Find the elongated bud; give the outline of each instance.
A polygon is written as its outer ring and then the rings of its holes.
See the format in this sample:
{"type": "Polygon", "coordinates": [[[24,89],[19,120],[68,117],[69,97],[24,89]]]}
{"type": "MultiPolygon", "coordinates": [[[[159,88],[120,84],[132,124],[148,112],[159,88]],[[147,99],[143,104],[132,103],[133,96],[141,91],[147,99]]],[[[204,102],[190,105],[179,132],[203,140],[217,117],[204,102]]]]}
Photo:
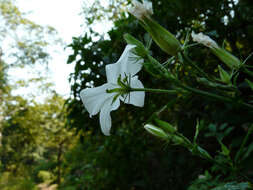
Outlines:
{"type": "Polygon", "coordinates": [[[204,45],[204,46],[209,47],[216,56],[230,68],[233,69],[238,69],[241,65],[241,61],[236,57],[224,49],[218,46],[216,42],[209,37],[210,36],[205,35],[202,33],[195,34],[193,31],[192,34],[193,41],[197,42],[204,45]]]}
{"type": "Polygon", "coordinates": [[[163,130],[151,124],[146,124],[144,127],[148,132],[155,136],[159,137],[163,139],[168,139],[169,137],[163,130]]]}
{"type": "Polygon", "coordinates": [[[143,1],[143,3],[141,3],[137,1],[133,1],[133,3],[134,7],[130,9],[129,10],[130,13],[142,22],[142,25],[159,47],[165,52],[170,55],[177,55],[177,53],[181,50],[181,46],[180,42],[176,39],[176,37],[151,18],[151,16],[153,13],[152,4],[151,2],[143,1]]]}
{"type": "Polygon", "coordinates": [[[230,68],[233,69],[239,69],[242,64],[240,60],[236,57],[224,49],[222,48],[216,48],[212,49],[213,53],[222,61],[230,68]]]}
{"type": "Polygon", "coordinates": [[[155,119],[156,124],[160,127],[165,131],[169,133],[174,133],[178,130],[170,124],[164,121],[157,119],[155,119]]]}
{"type": "Polygon", "coordinates": [[[170,55],[177,55],[177,53],[181,50],[181,46],[180,42],[176,39],[176,37],[163,27],[152,19],[150,18],[144,18],[144,27],[149,33],[152,38],[161,49],[165,52],[170,55]]]}

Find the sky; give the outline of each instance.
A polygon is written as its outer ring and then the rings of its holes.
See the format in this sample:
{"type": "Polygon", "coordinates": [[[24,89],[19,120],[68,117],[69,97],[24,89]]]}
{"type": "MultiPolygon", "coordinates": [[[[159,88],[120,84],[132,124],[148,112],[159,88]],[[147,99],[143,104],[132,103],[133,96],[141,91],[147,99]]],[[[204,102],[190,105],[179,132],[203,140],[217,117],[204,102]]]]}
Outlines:
{"type": "MultiPolygon", "coordinates": [[[[21,12],[28,13],[26,17],[36,23],[43,26],[48,25],[54,27],[58,32],[59,36],[66,44],[70,44],[72,40],[72,37],[77,37],[84,33],[82,25],[84,22],[83,16],[81,15],[82,9],[84,2],[88,4],[92,1],[82,0],[71,0],[73,1],[65,0],[17,0],[17,5],[21,12]]],[[[51,72],[52,80],[55,85],[55,91],[64,96],[69,96],[70,90],[70,86],[68,80],[69,74],[74,70],[74,65],[67,65],[66,63],[68,56],[71,52],[69,48],[65,50],[63,46],[55,47],[53,49],[49,50],[52,58],[49,63],[49,68],[51,72]]]]}

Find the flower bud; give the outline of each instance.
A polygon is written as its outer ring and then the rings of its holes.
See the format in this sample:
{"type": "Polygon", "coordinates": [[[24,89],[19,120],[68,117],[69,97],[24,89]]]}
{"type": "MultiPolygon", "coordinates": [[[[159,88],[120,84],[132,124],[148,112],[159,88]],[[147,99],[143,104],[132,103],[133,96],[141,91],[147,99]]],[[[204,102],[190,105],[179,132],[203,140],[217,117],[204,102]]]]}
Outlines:
{"type": "Polygon", "coordinates": [[[143,4],[137,1],[133,1],[133,3],[134,7],[130,9],[129,10],[130,13],[142,22],[142,25],[159,47],[165,52],[170,55],[175,55],[181,50],[181,46],[180,42],[176,39],[176,37],[151,18],[151,16],[153,13],[152,7],[152,3],[151,2],[143,1],[143,4]]]}
{"type": "Polygon", "coordinates": [[[170,133],[174,133],[178,130],[170,124],[164,121],[157,119],[155,119],[156,124],[167,132],[170,133]]]}
{"type": "Polygon", "coordinates": [[[169,137],[163,130],[151,124],[146,124],[144,127],[148,132],[155,136],[159,137],[163,139],[168,139],[169,137]]]}
{"type": "Polygon", "coordinates": [[[216,42],[209,37],[210,36],[205,35],[201,32],[202,33],[195,34],[193,31],[192,34],[191,33],[193,40],[194,41],[204,45],[205,46],[211,48],[219,48],[219,47],[216,42]]]}
{"type": "Polygon", "coordinates": [[[204,45],[204,46],[209,47],[216,56],[230,68],[233,69],[239,69],[240,65],[241,67],[241,62],[238,58],[231,54],[229,52],[222,48],[218,46],[216,42],[209,37],[210,36],[205,35],[202,33],[195,34],[193,31],[191,35],[192,35],[193,41],[197,42],[204,45]]]}
{"type": "Polygon", "coordinates": [[[216,48],[212,49],[213,53],[222,61],[230,68],[233,69],[239,69],[241,65],[242,65],[240,60],[238,58],[231,54],[229,52],[222,48],[216,48]]]}

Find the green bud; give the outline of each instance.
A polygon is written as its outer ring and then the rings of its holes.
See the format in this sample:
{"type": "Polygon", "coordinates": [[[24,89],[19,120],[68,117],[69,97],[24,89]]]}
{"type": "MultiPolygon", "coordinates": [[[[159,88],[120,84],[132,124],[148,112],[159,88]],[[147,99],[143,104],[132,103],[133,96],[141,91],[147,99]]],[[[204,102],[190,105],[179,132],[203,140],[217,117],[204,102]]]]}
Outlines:
{"type": "Polygon", "coordinates": [[[146,124],[144,127],[148,132],[155,136],[159,137],[163,139],[169,139],[169,136],[161,129],[151,124],[146,124]]]}
{"type": "Polygon", "coordinates": [[[148,31],[152,38],[157,44],[161,49],[170,55],[177,55],[178,51],[182,50],[181,49],[181,45],[174,35],[173,35],[168,31],[152,19],[151,16],[153,12],[152,2],[146,1],[142,1],[142,3],[136,0],[132,0],[133,7],[128,10],[131,14],[141,21],[144,28],[148,31]]]}
{"type": "Polygon", "coordinates": [[[181,50],[181,46],[180,42],[176,39],[176,37],[163,27],[152,19],[153,18],[146,16],[148,17],[145,17],[141,20],[145,29],[150,35],[157,45],[165,52],[170,55],[177,55],[177,53],[181,50]]]}
{"type": "Polygon", "coordinates": [[[174,133],[178,130],[170,124],[164,121],[157,119],[155,119],[156,124],[164,130],[169,133],[174,133]]]}
{"type": "Polygon", "coordinates": [[[225,70],[224,71],[220,65],[218,66],[220,77],[222,82],[226,83],[230,83],[231,76],[230,78],[230,76],[225,70]]]}
{"type": "Polygon", "coordinates": [[[230,68],[233,69],[239,69],[242,64],[240,60],[236,57],[224,49],[219,47],[215,48],[211,48],[211,49],[216,56],[230,68]]]}

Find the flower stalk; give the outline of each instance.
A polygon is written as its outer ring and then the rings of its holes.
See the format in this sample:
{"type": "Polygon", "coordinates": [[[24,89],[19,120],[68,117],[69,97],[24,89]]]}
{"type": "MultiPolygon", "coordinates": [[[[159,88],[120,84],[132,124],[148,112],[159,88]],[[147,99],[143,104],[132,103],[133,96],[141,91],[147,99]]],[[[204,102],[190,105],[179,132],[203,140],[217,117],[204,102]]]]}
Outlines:
{"type": "MultiPolygon", "coordinates": [[[[201,90],[184,85],[180,82],[176,80],[172,81],[179,86],[177,87],[179,87],[185,90],[202,96],[207,97],[224,102],[233,103],[237,102],[236,103],[248,109],[252,109],[253,111],[253,105],[243,102],[239,102],[234,99],[230,97],[227,97],[219,95],[201,90]]],[[[142,91],[156,93],[160,93],[177,94],[179,91],[180,90],[172,90],[160,89],[142,88],[129,88],[130,91],[142,91]]],[[[181,93],[182,91],[182,90],[180,91],[181,93]]]]}

